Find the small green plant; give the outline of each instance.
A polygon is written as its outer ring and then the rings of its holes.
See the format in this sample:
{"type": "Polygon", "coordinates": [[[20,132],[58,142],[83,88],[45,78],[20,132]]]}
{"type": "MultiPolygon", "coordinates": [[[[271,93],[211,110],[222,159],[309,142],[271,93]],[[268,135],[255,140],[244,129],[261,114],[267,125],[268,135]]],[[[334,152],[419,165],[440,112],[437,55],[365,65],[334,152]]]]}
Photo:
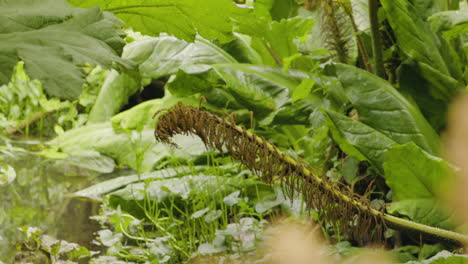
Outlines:
{"type": "Polygon", "coordinates": [[[45,234],[37,228],[33,227],[24,226],[20,228],[24,236],[24,241],[17,244],[16,248],[18,253],[14,261],[23,263],[32,261],[34,263],[45,263],[56,264],[60,263],[75,264],[79,263],[80,260],[85,259],[89,259],[94,255],[86,248],[75,243],[71,243],[64,240],[60,240],[45,234]]]}

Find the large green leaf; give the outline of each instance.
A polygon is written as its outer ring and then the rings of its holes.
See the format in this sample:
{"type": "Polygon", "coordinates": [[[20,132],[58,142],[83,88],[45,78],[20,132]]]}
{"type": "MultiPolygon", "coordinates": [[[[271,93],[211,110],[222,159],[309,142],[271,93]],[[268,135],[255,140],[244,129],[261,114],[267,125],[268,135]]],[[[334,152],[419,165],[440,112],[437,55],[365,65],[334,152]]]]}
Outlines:
{"type": "Polygon", "coordinates": [[[76,99],[80,94],[83,81],[83,74],[78,66],[85,63],[98,64],[109,68],[113,62],[125,63],[118,55],[124,44],[117,27],[122,26],[122,22],[111,15],[105,14],[98,8],[86,9],[74,8],[61,0],[36,1],[32,0],[7,0],[0,2],[0,19],[2,26],[0,33],[0,59],[2,63],[0,67],[0,83],[6,83],[11,75],[14,65],[20,60],[24,61],[26,71],[31,78],[40,80],[44,86],[45,91],[51,96],[69,99],[76,99]]]}
{"type": "Polygon", "coordinates": [[[430,198],[425,198],[423,199],[407,199],[395,202],[386,208],[387,212],[393,215],[397,215],[407,217],[412,220],[419,223],[427,225],[441,228],[450,230],[455,226],[453,225],[455,218],[452,217],[453,214],[448,214],[445,210],[445,208],[443,204],[434,200],[430,198]]]}
{"type": "Polygon", "coordinates": [[[63,152],[71,155],[92,150],[112,158],[120,165],[125,165],[134,168],[139,168],[143,171],[151,170],[155,166],[163,166],[162,162],[167,159],[178,156],[192,158],[203,153],[205,148],[202,142],[198,138],[185,136],[176,136],[175,141],[183,149],[172,149],[168,146],[162,143],[155,143],[154,137],[153,128],[130,134],[115,132],[111,124],[106,122],[86,126],[68,131],[51,141],[50,143],[58,146],[59,150],[63,152]]]}
{"type": "Polygon", "coordinates": [[[430,25],[424,22],[422,18],[417,13],[414,5],[408,1],[404,0],[382,0],[382,5],[386,13],[391,26],[397,38],[399,46],[405,53],[408,56],[416,61],[425,63],[441,71],[443,74],[459,76],[459,73],[451,72],[450,65],[456,63],[456,61],[450,61],[451,58],[444,58],[441,52],[441,41],[430,29],[430,25]]]}
{"type": "Polygon", "coordinates": [[[396,142],[402,144],[413,141],[423,149],[431,153],[436,153],[438,149],[438,136],[416,106],[411,103],[404,97],[390,84],[384,80],[370,73],[352,66],[343,64],[336,64],[336,73],[338,78],[342,84],[346,94],[353,106],[357,109],[360,120],[371,127],[384,134],[396,142]]]}
{"type": "Polygon", "coordinates": [[[397,144],[397,143],[382,133],[368,126],[361,122],[352,119],[336,112],[330,111],[322,111],[328,121],[328,124],[331,130],[334,139],[345,153],[361,161],[368,161],[378,170],[380,174],[383,174],[384,153],[392,146],[397,144]]]}
{"type": "MultiPolygon", "coordinates": [[[[407,60],[400,65],[397,72],[400,89],[409,93],[417,104],[425,117],[431,125],[436,131],[439,131],[445,127],[445,122],[447,114],[447,102],[442,99],[438,99],[431,95],[431,91],[433,86],[430,81],[424,78],[421,73],[417,63],[411,60],[407,60]]],[[[444,78],[446,75],[441,76],[439,73],[430,77],[432,78],[442,77],[442,80],[448,80],[446,81],[454,80],[451,78],[444,78]]],[[[445,88],[441,90],[433,90],[437,93],[449,91],[445,88]]],[[[450,94],[445,93],[444,98],[446,95],[450,96],[450,94]]]]}
{"type": "Polygon", "coordinates": [[[393,146],[386,154],[384,166],[386,182],[393,191],[393,199],[397,201],[406,199],[429,198],[435,197],[438,192],[440,187],[448,181],[451,170],[447,162],[440,158],[430,155],[411,142],[404,145],[393,146]]]}
{"type": "Polygon", "coordinates": [[[273,67],[247,64],[231,63],[232,64],[194,65],[189,69],[193,72],[180,72],[175,77],[170,79],[168,86],[169,90],[179,95],[188,95],[199,92],[203,94],[211,93],[213,86],[226,91],[235,102],[225,102],[225,105],[215,104],[219,107],[229,107],[238,103],[249,110],[253,111],[256,118],[261,119],[270,116],[268,123],[281,107],[290,101],[290,96],[301,83],[302,79],[310,78],[307,74],[297,71],[291,71],[284,72],[280,69],[273,67]],[[187,87],[188,82],[193,84],[193,87],[187,87]]]}
{"type": "Polygon", "coordinates": [[[232,0],[206,0],[202,1],[192,0],[180,0],[178,1],[166,0],[67,0],[75,6],[86,7],[99,6],[106,11],[110,11],[126,22],[126,24],[136,30],[148,35],[159,35],[162,31],[182,39],[193,41],[197,33],[210,40],[216,39],[222,42],[226,42],[232,39],[232,28],[235,20],[250,21],[255,21],[252,10],[236,6],[232,0]]]}
{"type": "Polygon", "coordinates": [[[254,111],[255,116],[261,118],[269,115],[273,117],[277,110],[286,103],[290,101],[289,93],[291,95],[300,84],[302,79],[309,78],[308,75],[298,71],[289,71],[285,73],[277,68],[262,66],[243,64],[217,64],[212,66],[226,84],[226,88],[234,97],[238,102],[250,110],[254,111]]]}
{"type": "Polygon", "coordinates": [[[224,51],[212,43],[198,36],[193,44],[170,36],[162,36],[160,37],[144,37],[133,42],[126,46],[122,55],[123,58],[130,60],[136,63],[142,76],[145,77],[158,78],[176,73],[180,69],[186,69],[188,72],[191,65],[202,64],[229,63],[236,63],[237,61],[224,51]]]}
{"type": "MultiPolygon", "coordinates": [[[[418,12],[418,5],[404,0],[382,0],[382,4],[388,19],[398,41],[398,44],[402,51],[411,59],[415,61],[419,69],[415,72],[408,74],[418,74],[423,78],[428,80],[428,90],[433,98],[444,101],[446,103],[451,99],[456,92],[463,88],[463,64],[455,51],[445,39],[431,31],[430,24],[424,21],[418,12]],[[436,72],[437,74],[431,78],[436,72]]],[[[410,87],[417,84],[407,83],[401,87],[410,87]]],[[[425,1],[417,1],[422,3],[425,1]]],[[[413,96],[417,96],[413,92],[413,96]]]]}

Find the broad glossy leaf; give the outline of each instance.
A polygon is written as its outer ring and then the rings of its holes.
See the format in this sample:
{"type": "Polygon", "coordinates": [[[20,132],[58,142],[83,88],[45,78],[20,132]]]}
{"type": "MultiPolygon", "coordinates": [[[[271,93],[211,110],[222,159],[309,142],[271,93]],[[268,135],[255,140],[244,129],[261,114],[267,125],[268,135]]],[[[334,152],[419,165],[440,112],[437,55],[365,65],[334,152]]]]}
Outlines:
{"type": "Polygon", "coordinates": [[[408,199],[429,198],[433,198],[440,190],[439,188],[445,184],[450,178],[451,169],[446,161],[440,158],[431,155],[420,148],[412,142],[402,145],[393,146],[386,154],[383,166],[385,171],[385,178],[388,185],[393,190],[393,199],[396,201],[408,199]]]}
{"type": "Polygon", "coordinates": [[[212,66],[221,77],[226,84],[226,88],[234,97],[238,102],[254,112],[257,117],[263,117],[274,112],[290,100],[289,95],[301,82],[302,78],[310,78],[306,74],[296,71],[290,71],[283,73],[280,69],[271,67],[243,64],[218,64],[212,66]]]}
{"type": "Polygon", "coordinates": [[[453,225],[455,218],[451,216],[453,216],[453,211],[451,215],[445,211],[445,207],[442,203],[438,202],[431,198],[426,198],[422,199],[407,199],[395,202],[391,204],[386,208],[387,212],[393,215],[397,215],[407,217],[412,220],[419,223],[427,225],[441,228],[449,230],[453,229],[453,225]]]}
{"type": "MultiPolygon", "coordinates": [[[[172,91],[176,91],[178,95],[186,94],[187,95],[197,92],[202,92],[203,95],[207,95],[215,100],[212,87],[218,86],[228,94],[218,94],[226,99],[231,98],[232,102],[227,101],[215,103],[217,107],[233,107],[235,110],[239,105],[249,110],[253,111],[256,118],[262,119],[268,116],[272,118],[281,107],[290,101],[290,94],[299,86],[303,79],[311,78],[307,74],[297,71],[290,71],[284,72],[277,68],[265,66],[234,63],[236,64],[214,64],[209,67],[206,73],[202,71],[209,65],[201,65],[190,67],[196,71],[200,70],[199,73],[177,75],[169,81],[168,88],[172,91]],[[190,88],[183,84],[192,82],[197,86],[190,88]],[[203,78],[203,76],[209,76],[209,78],[203,78]]],[[[306,117],[310,113],[304,113],[306,117]]]]}
{"type": "Polygon", "coordinates": [[[397,144],[397,143],[382,133],[365,124],[338,113],[331,111],[322,111],[328,121],[328,124],[331,130],[334,139],[345,153],[361,161],[369,161],[382,175],[383,173],[384,153],[392,146],[397,144]]]}
{"type": "Polygon", "coordinates": [[[0,59],[2,63],[0,67],[0,83],[6,83],[11,75],[13,68],[19,60],[24,60],[26,71],[30,77],[41,81],[48,95],[68,99],[76,99],[80,94],[83,82],[83,74],[78,66],[87,63],[95,65],[101,65],[108,68],[115,62],[127,65],[125,61],[118,56],[124,43],[117,28],[123,24],[119,20],[108,14],[104,14],[99,8],[83,9],[70,7],[63,0],[30,1],[22,0],[9,0],[0,2],[0,19],[2,26],[0,33],[0,59]]]}
{"type": "Polygon", "coordinates": [[[132,61],[139,65],[138,67],[141,75],[144,77],[158,78],[176,73],[180,69],[185,69],[191,65],[201,64],[234,63],[238,62],[233,57],[212,43],[204,39],[199,37],[192,43],[169,36],[162,36],[158,37],[144,37],[133,42],[125,47],[122,57],[132,61]]]}
{"type": "Polygon", "coordinates": [[[418,108],[401,95],[391,84],[380,78],[372,74],[353,66],[342,64],[336,64],[336,74],[342,85],[348,98],[352,104],[358,111],[359,120],[390,138],[397,143],[402,144],[413,141],[419,146],[430,153],[437,153],[439,140],[436,133],[421,113],[418,108]]]}
{"type": "Polygon", "coordinates": [[[166,0],[67,0],[75,6],[86,7],[99,6],[106,11],[112,12],[124,21],[135,30],[147,35],[158,35],[162,32],[164,32],[182,39],[193,41],[197,33],[206,38],[212,40],[216,39],[222,42],[226,42],[232,39],[232,28],[235,20],[250,21],[254,21],[253,11],[249,9],[236,6],[232,0],[206,0],[202,1],[194,0],[180,0],[178,1],[166,0]]]}

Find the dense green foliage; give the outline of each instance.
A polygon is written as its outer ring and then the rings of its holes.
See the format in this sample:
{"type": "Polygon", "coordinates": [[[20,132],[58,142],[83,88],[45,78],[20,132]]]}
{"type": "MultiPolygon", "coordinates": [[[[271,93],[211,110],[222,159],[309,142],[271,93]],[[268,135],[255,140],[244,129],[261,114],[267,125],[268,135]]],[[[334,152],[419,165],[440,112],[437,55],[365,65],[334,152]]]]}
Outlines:
{"type": "MultiPolygon", "coordinates": [[[[34,228],[22,227],[27,239],[19,248],[33,253],[32,258],[42,252],[51,260],[67,259],[72,263],[82,257],[93,263],[120,263],[180,263],[205,255],[216,254],[228,259],[261,260],[264,256],[255,253],[265,225],[278,214],[299,217],[307,215],[319,223],[331,250],[344,257],[352,253],[358,243],[324,222],[318,208],[303,209],[301,193],[289,198],[276,184],[266,185],[229,157],[205,148],[199,139],[183,135],[174,139],[179,149],[154,141],[154,113],[182,102],[224,115],[277,145],[281,150],[307,162],[331,181],[345,184],[377,209],[419,223],[454,231],[459,225],[454,212],[443,205],[444,187],[453,180],[454,167],[441,156],[441,135],[445,128],[447,107],[455,96],[468,88],[468,7],[467,2],[426,0],[379,0],[379,25],[384,65],[379,65],[372,51],[372,36],[367,0],[327,1],[256,0],[237,5],[230,0],[143,1],[139,0],[100,1],[58,0],[1,1],[0,64],[0,132],[3,144],[0,148],[0,189],[11,204],[2,205],[0,219],[5,228],[16,228],[14,221],[4,222],[8,215],[23,210],[12,203],[19,200],[15,185],[26,181],[13,158],[18,152],[36,157],[44,164],[65,164],[63,174],[90,176],[129,167],[131,174],[110,178],[98,177],[95,184],[73,193],[73,197],[101,202],[101,210],[95,218],[102,225],[96,239],[105,250],[98,256],[84,247],[53,239],[34,228]],[[36,149],[16,148],[14,137],[47,137],[48,141],[36,149]],[[385,65],[385,78],[377,77],[375,69],[385,65]]],[[[464,263],[466,256],[452,254],[453,247],[440,241],[421,243],[410,234],[385,232],[386,243],[400,263],[464,263]]],[[[33,211],[20,225],[42,226],[31,220],[41,212],[33,211]]],[[[1,231],[0,242],[10,233],[1,231]]]]}

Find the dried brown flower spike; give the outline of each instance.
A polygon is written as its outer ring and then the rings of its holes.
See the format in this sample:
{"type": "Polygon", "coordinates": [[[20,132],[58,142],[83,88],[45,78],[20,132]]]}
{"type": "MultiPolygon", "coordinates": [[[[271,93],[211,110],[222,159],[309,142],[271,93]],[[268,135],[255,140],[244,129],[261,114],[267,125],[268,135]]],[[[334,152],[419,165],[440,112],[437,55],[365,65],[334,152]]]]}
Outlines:
{"type": "Polygon", "coordinates": [[[383,231],[382,227],[386,227],[418,233],[425,237],[434,237],[440,240],[460,245],[468,241],[468,237],[449,231],[423,225],[389,215],[370,207],[368,200],[351,192],[349,188],[332,183],[326,179],[319,177],[307,163],[297,160],[282,152],[275,146],[266,140],[223,118],[202,109],[186,105],[180,104],[171,109],[156,112],[155,116],[159,115],[155,134],[156,140],[171,144],[171,137],[177,134],[196,134],[202,139],[206,146],[214,148],[223,153],[227,152],[234,158],[240,161],[265,181],[269,183],[280,182],[287,194],[291,197],[296,193],[302,194],[309,208],[320,211],[320,221],[331,223],[338,227],[341,234],[347,234],[356,241],[365,242],[379,240],[383,231]]]}

